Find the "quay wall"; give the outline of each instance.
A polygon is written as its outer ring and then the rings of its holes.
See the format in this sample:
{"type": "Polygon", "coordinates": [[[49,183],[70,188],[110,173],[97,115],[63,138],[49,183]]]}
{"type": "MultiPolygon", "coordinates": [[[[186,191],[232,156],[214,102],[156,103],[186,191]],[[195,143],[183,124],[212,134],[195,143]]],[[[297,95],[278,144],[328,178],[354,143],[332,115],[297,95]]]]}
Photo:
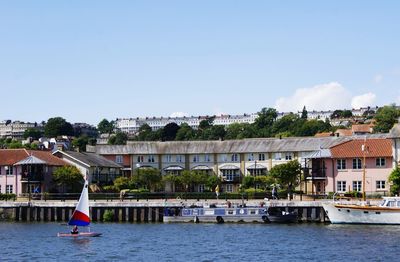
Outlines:
{"type": "MultiPolygon", "coordinates": [[[[157,200],[123,201],[90,201],[90,214],[93,222],[99,222],[103,221],[104,212],[109,209],[114,215],[113,221],[117,222],[135,222],[154,223],[163,221],[164,208],[169,207],[176,207],[196,205],[199,206],[210,204],[225,204],[227,201],[190,201],[170,200],[172,201],[157,200]]],[[[21,221],[25,222],[40,221],[67,222],[72,214],[77,202],[75,201],[40,201],[24,202],[0,201],[0,221],[21,221]]],[[[322,206],[322,201],[267,201],[264,204],[268,206],[273,206],[285,211],[296,211],[300,222],[329,222],[322,206]]],[[[263,204],[256,200],[251,200],[243,202],[236,202],[232,199],[231,204],[236,205],[258,206],[263,204]]]]}

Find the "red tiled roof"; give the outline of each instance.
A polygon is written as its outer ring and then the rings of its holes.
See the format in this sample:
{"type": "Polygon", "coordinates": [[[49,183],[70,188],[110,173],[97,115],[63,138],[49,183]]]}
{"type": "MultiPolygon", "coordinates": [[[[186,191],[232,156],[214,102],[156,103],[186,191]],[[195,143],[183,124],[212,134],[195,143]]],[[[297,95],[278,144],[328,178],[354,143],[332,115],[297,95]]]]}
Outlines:
{"type": "Polygon", "coordinates": [[[330,132],[323,132],[315,134],[315,137],[329,137],[334,135],[330,132]]]}
{"type": "Polygon", "coordinates": [[[360,139],[348,141],[330,148],[331,152],[333,158],[346,158],[359,157],[363,157],[364,153],[362,150],[362,145],[366,145],[367,150],[366,153],[366,157],[392,157],[392,143],[390,139],[366,139],[368,140],[360,139]]]}
{"type": "Polygon", "coordinates": [[[40,159],[44,161],[49,165],[54,166],[59,166],[68,165],[68,163],[54,156],[51,152],[47,151],[32,150],[20,149],[0,149],[0,165],[4,166],[5,165],[12,165],[26,158],[31,154],[40,159]]]}
{"type": "Polygon", "coordinates": [[[370,133],[372,132],[372,125],[368,124],[355,124],[353,125],[352,126],[352,131],[353,133],[357,132],[370,133]]]}
{"type": "Polygon", "coordinates": [[[335,133],[335,134],[339,134],[339,136],[351,136],[353,134],[352,131],[353,130],[347,129],[337,129],[335,133]]]}

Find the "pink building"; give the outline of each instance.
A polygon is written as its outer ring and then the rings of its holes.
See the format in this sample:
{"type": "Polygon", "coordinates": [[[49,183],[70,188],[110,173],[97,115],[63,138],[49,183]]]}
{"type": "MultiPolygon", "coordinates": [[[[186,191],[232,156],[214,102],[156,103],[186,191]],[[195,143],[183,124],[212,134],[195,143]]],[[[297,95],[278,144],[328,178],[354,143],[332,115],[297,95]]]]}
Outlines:
{"type": "Polygon", "coordinates": [[[68,164],[61,159],[52,155],[52,153],[48,151],[38,151],[22,149],[0,149],[0,193],[12,193],[18,195],[29,192],[34,193],[39,193],[48,191],[52,181],[52,174],[55,168],[66,165],[68,164]]]}
{"type": "Polygon", "coordinates": [[[378,138],[372,139],[357,139],[345,142],[330,148],[331,154],[331,158],[324,159],[326,172],[325,188],[326,192],[341,192],[358,191],[362,192],[363,186],[364,158],[365,160],[365,190],[367,194],[377,193],[386,194],[389,192],[388,178],[393,169],[392,164],[392,142],[390,139],[378,138]]]}

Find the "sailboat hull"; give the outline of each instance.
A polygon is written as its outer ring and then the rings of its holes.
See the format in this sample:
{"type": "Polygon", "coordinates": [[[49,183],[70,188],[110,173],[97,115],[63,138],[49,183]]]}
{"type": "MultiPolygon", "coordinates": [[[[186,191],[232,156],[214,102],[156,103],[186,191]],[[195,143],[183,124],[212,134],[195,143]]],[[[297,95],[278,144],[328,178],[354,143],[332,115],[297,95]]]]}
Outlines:
{"type": "Polygon", "coordinates": [[[57,236],[60,237],[75,237],[73,238],[80,237],[96,237],[101,236],[101,233],[89,232],[82,232],[77,234],[65,233],[58,233],[57,236]]]}

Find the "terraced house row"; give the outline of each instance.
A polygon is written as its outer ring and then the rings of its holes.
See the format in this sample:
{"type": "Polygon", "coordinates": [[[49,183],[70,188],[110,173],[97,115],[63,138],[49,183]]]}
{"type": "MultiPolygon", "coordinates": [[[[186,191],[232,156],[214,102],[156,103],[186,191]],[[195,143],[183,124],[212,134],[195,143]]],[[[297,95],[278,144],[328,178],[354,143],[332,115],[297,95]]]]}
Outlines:
{"type": "MultiPolygon", "coordinates": [[[[236,192],[244,176],[267,175],[273,166],[297,159],[301,164],[304,174],[304,179],[301,189],[307,193],[322,194],[333,192],[362,191],[363,171],[366,172],[366,193],[387,193],[389,189],[388,177],[395,166],[399,164],[399,147],[400,129],[398,125],[392,129],[390,134],[344,137],[317,137],[295,138],[271,138],[217,141],[153,142],[130,142],[126,145],[98,145],[88,149],[123,166],[125,175],[133,175],[142,168],[152,167],[161,171],[163,175],[170,174],[178,175],[184,170],[198,170],[219,176],[223,182],[222,190],[228,192],[236,192]]],[[[203,186],[199,185],[197,191],[203,191],[203,186]]]]}

